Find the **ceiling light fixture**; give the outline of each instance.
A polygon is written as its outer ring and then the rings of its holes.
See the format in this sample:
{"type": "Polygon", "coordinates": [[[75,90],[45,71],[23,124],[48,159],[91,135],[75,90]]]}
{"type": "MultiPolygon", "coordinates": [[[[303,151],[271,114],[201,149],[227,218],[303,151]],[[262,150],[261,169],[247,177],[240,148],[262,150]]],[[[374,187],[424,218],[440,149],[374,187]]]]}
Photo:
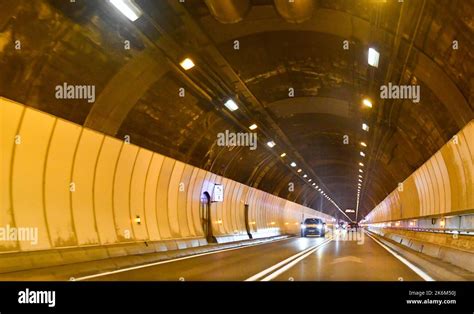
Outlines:
{"type": "Polygon", "coordinates": [[[231,111],[234,111],[238,109],[239,108],[237,104],[236,104],[234,100],[230,99],[228,99],[225,103],[224,105],[231,111]]]}
{"type": "Polygon", "coordinates": [[[180,66],[185,70],[188,70],[194,67],[195,65],[193,61],[189,58],[185,58],[184,60],[180,62],[180,66]]]}
{"type": "Polygon", "coordinates": [[[131,0],[109,0],[109,2],[131,21],[133,22],[139,18],[142,14],[142,12],[138,6],[131,0]]]}
{"type": "Polygon", "coordinates": [[[372,108],[373,106],[371,101],[367,98],[364,98],[362,102],[365,107],[372,108]]]}
{"type": "Polygon", "coordinates": [[[380,54],[378,51],[373,48],[369,48],[368,53],[368,63],[369,65],[377,68],[378,67],[380,54]]]}

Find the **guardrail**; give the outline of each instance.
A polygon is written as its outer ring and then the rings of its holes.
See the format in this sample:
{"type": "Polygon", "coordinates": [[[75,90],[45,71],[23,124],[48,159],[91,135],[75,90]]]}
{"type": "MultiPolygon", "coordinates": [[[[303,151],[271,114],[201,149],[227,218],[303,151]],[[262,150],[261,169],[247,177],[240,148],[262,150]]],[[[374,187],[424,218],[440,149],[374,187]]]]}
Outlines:
{"type": "MultiPolygon", "coordinates": [[[[394,226],[388,227],[377,227],[375,228],[394,229],[401,230],[418,231],[425,232],[440,233],[455,234],[468,235],[473,236],[474,234],[474,229],[466,229],[444,228],[438,228],[416,227],[392,227],[394,226]]],[[[372,226],[367,226],[370,227],[372,226]]]]}

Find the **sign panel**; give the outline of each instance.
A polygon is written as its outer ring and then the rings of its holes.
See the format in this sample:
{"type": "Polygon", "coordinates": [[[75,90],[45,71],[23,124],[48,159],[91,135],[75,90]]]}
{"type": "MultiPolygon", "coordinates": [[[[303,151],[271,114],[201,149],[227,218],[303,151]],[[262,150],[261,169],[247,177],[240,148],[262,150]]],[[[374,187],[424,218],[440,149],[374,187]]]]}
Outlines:
{"type": "Polygon", "coordinates": [[[224,197],[224,189],[223,185],[219,184],[215,184],[214,186],[212,200],[214,202],[222,202],[224,197]]]}

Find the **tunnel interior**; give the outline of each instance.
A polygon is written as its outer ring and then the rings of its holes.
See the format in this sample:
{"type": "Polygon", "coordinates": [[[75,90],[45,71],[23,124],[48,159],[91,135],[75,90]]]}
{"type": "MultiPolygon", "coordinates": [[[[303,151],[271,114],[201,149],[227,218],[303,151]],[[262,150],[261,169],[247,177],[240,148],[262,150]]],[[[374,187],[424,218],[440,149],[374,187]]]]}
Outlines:
{"type": "Polygon", "coordinates": [[[226,1],[157,1],[135,0],[141,11],[139,20],[130,21],[106,1],[78,0],[69,2],[56,0],[32,1],[0,1],[0,95],[53,115],[186,163],[347,221],[362,219],[469,122],[473,117],[473,27],[474,5],[468,1],[341,1],[296,1],[293,8],[283,1],[258,0],[226,1]],[[257,148],[218,145],[217,137],[226,132],[257,133],[257,148]],[[75,84],[95,87],[94,99],[72,99],[58,97],[57,87],[75,84]],[[381,98],[381,86],[419,86],[419,98],[381,98]],[[369,47],[375,49],[380,55],[377,68],[367,63],[369,47]],[[224,106],[228,99],[235,101],[239,108],[233,112],[224,106]],[[180,64],[187,57],[195,66],[186,71],[180,64]],[[363,101],[370,100],[371,108],[363,101]]]}

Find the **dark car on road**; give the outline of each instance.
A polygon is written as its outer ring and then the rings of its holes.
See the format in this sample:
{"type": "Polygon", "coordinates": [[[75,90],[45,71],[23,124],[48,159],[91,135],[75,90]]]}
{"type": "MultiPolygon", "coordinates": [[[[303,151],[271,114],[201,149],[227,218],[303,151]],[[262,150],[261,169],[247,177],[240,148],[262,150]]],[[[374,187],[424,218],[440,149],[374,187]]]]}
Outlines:
{"type": "Polygon", "coordinates": [[[325,235],[325,223],[321,220],[323,219],[315,218],[309,218],[305,219],[301,226],[301,235],[304,237],[311,235],[324,237],[325,235]]]}

